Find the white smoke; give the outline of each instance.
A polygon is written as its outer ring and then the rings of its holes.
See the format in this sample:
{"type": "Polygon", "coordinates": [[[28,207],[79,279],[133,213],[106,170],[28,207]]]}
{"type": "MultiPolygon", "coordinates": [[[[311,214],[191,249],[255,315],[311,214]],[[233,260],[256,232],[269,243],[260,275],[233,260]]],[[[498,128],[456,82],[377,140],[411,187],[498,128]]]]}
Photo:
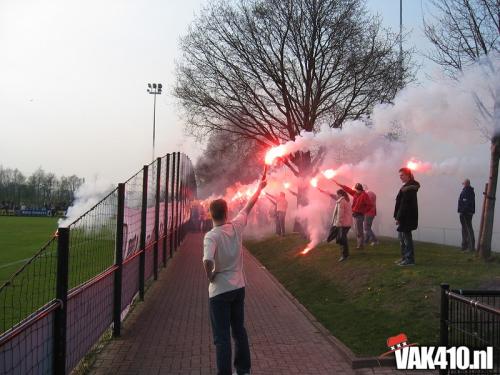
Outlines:
{"type": "Polygon", "coordinates": [[[65,227],[71,224],[95,205],[114,189],[114,184],[113,184],[106,180],[96,176],[91,180],[87,180],[79,187],[75,193],[75,198],[73,204],[68,209],[64,218],[58,219],[58,227],[65,227]]]}
{"type": "MultiPolygon", "coordinates": [[[[470,178],[476,189],[476,214],[481,210],[483,184],[488,180],[489,158],[489,140],[500,130],[500,55],[494,54],[471,67],[455,80],[443,76],[437,77],[421,85],[410,85],[399,92],[393,104],[377,105],[370,118],[345,123],[342,130],[325,128],[315,134],[306,133],[283,145],[287,153],[325,148],[327,153],[319,170],[336,169],[338,182],[351,186],[358,181],[364,184],[377,194],[377,206],[378,214],[374,225],[380,234],[395,236],[395,228],[392,216],[395,196],[401,184],[398,177],[398,170],[410,161],[415,161],[418,166],[415,176],[422,186],[419,193],[420,225],[423,231],[427,228],[451,228],[459,239],[459,223],[456,211],[457,201],[463,179],[470,178]]],[[[312,246],[324,240],[332,208],[330,198],[310,188],[309,195],[309,204],[296,212],[293,197],[289,194],[288,230],[294,216],[306,221],[312,246]]],[[[273,169],[268,178],[269,184],[268,191],[274,193],[286,190],[281,186],[286,180],[292,184],[291,190],[295,190],[299,181],[283,168],[273,169]]],[[[318,173],[319,187],[334,193],[338,187],[318,173]]],[[[479,214],[474,216],[474,224],[477,232],[479,214]]],[[[500,251],[500,236],[493,245],[500,251]]],[[[497,218],[494,232],[500,232],[497,218]]],[[[421,239],[435,240],[424,234],[421,239]]]]}

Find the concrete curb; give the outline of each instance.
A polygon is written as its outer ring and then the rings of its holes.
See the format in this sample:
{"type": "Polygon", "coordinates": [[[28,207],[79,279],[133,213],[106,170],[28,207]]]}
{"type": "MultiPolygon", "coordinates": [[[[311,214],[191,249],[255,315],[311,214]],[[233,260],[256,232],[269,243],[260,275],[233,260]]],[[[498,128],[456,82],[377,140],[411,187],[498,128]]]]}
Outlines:
{"type": "Polygon", "coordinates": [[[395,367],[396,363],[394,357],[357,357],[348,347],[335,337],[318,321],[271,273],[268,269],[264,266],[245,248],[245,252],[248,259],[257,264],[261,268],[262,268],[267,276],[278,288],[312,324],[320,333],[347,362],[351,363],[351,369],[357,369],[379,367],[395,367]]]}

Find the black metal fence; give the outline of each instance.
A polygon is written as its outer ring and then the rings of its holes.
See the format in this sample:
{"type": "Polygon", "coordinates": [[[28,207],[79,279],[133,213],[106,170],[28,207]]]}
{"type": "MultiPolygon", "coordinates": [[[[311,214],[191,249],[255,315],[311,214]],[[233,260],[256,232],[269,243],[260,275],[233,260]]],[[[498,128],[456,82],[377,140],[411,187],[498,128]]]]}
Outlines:
{"type": "Polygon", "coordinates": [[[121,323],[135,297],[144,298],[145,286],[149,281],[157,279],[159,268],[164,267],[177,250],[185,235],[190,211],[190,201],[196,198],[196,182],[191,162],[185,154],[173,153],[157,159],[115,189],[93,207],[67,227],[58,229],[56,234],[0,288],[0,374],[67,374],[74,368],[108,328],[112,327],[114,336],[120,336],[121,323]]]}
{"type": "Polygon", "coordinates": [[[481,370],[477,369],[469,370],[442,370],[441,374],[500,374],[500,291],[484,290],[450,290],[449,284],[441,284],[441,321],[440,346],[453,347],[459,347],[464,346],[472,350],[484,350],[488,347],[493,347],[493,370],[481,370]]]}

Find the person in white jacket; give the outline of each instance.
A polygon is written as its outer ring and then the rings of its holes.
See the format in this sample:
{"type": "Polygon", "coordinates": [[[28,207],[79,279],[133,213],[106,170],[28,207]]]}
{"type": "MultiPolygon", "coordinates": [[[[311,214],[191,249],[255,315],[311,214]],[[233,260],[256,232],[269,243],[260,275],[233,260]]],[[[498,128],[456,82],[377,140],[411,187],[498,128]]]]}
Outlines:
{"type": "Polygon", "coordinates": [[[334,210],[333,215],[332,225],[339,228],[339,232],[337,238],[337,243],[341,246],[342,250],[341,256],[339,259],[339,263],[347,259],[349,255],[349,250],[348,245],[347,234],[351,227],[353,223],[352,210],[348,194],[342,189],[337,190],[337,198],[334,210]]]}

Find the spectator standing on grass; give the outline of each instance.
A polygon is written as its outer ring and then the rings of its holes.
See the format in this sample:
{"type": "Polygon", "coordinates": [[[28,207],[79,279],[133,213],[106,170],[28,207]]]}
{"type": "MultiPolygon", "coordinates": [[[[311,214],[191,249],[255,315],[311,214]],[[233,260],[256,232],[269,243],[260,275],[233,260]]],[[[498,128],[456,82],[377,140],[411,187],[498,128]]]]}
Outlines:
{"type": "Polygon", "coordinates": [[[203,264],[209,283],[209,309],[216,353],[217,375],[232,375],[231,330],[235,345],[235,352],[234,365],[238,375],[249,374],[251,366],[250,353],[247,334],[244,324],[245,279],[243,272],[243,258],[242,235],[247,222],[248,216],[259,197],[262,190],[266,185],[265,171],[257,189],[246,205],[232,221],[227,221],[228,209],[226,201],[222,199],[211,201],[210,208],[213,224],[213,229],[204,236],[204,247],[203,264]]]}
{"type": "Polygon", "coordinates": [[[334,182],[353,197],[352,208],[352,215],[354,219],[356,229],[357,245],[356,249],[362,249],[365,241],[363,228],[364,216],[371,210],[372,206],[370,199],[364,190],[361,183],[356,183],[354,189],[352,189],[334,180],[334,182]]]}
{"type": "Polygon", "coordinates": [[[462,184],[463,188],[458,200],[458,211],[462,229],[462,251],[466,251],[468,250],[472,252],[475,250],[475,239],[474,232],[472,224],[472,218],[475,212],[475,195],[474,188],[470,186],[470,179],[465,179],[462,184]]]}
{"type": "Polygon", "coordinates": [[[337,227],[339,231],[337,236],[337,240],[336,242],[340,245],[342,250],[341,255],[339,262],[345,261],[349,255],[349,250],[348,245],[347,234],[351,227],[353,223],[352,209],[349,200],[348,194],[344,190],[338,189],[336,196],[336,200],[335,207],[333,212],[332,225],[337,227]]]}
{"type": "Polygon", "coordinates": [[[371,202],[371,206],[370,210],[368,210],[364,216],[363,226],[365,238],[365,244],[369,244],[369,242],[371,246],[378,244],[378,240],[374,233],[372,229],[373,222],[375,217],[377,213],[376,208],[376,194],[365,186],[364,185],[364,189],[371,202]]]}
{"type": "Polygon", "coordinates": [[[408,168],[401,168],[399,171],[399,176],[403,184],[397,195],[394,213],[394,218],[396,222],[401,251],[401,259],[395,262],[401,266],[411,266],[415,265],[414,246],[411,232],[417,229],[418,225],[418,206],[417,195],[420,185],[414,178],[412,171],[408,168]]]}
{"type": "Polygon", "coordinates": [[[280,192],[279,196],[276,197],[266,192],[266,194],[271,203],[275,205],[276,209],[276,214],[275,218],[276,222],[276,234],[283,236],[285,235],[285,221],[288,204],[286,197],[284,192],[280,192]]]}

